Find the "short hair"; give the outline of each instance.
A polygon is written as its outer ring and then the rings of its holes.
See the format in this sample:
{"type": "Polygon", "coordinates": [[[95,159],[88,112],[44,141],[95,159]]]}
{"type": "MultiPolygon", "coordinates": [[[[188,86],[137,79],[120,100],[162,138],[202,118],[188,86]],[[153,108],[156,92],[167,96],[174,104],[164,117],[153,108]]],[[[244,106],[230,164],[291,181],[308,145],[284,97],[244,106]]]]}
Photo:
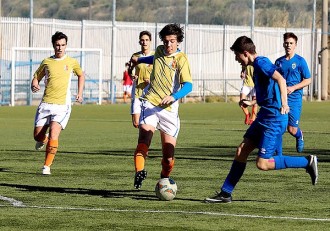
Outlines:
{"type": "Polygon", "coordinates": [[[150,41],[152,40],[152,36],[150,32],[148,31],[141,31],[139,35],[139,39],[143,38],[142,37],[142,36],[147,35],[149,37],[150,41]]]}
{"type": "Polygon", "coordinates": [[[180,27],[180,24],[172,23],[174,24],[169,24],[164,27],[159,33],[159,37],[163,42],[165,38],[165,37],[169,35],[175,35],[177,36],[177,40],[180,44],[183,41],[184,35],[183,27],[180,27]]]}
{"type": "Polygon", "coordinates": [[[283,35],[283,39],[285,42],[286,39],[293,38],[297,44],[298,38],[295,34],[291,32],[286,32],[288,33],[284,33],[283,35]]]}
{"type": "Polygon", "coordinates": [[[241,36],[240,38],[239,36],[230,48],[232,51],[240,53],[244,53],[244,51],[248,51],[249,53],[254,54],[256,53],[256,48],[251,38],[250,38],[246,36],[241,36]]]}
{"type": "Polygon", "coordinates": [[[54,45],[56,41],[63,39],[65,39],[67,44],[68,38],[64,33],[57,31],[52,37],[52,44],[54,45]]]}

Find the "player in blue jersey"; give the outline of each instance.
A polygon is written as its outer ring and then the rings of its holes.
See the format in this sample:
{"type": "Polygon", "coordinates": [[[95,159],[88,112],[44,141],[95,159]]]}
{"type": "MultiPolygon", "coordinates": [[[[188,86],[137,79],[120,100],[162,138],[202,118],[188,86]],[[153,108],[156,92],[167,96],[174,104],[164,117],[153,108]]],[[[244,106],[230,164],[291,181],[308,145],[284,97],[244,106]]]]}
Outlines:
{"type": "Polygon", "coordinates": [[[304,147],[303,133],[299,127],[302,105],[303,88],[307,86],[311,83],[311,75],[305,59],[297,54],[295,54],[295,49],[297,45],[298,38],[294,33],[288,32],[283,35],[284,42],[283,46],[285,50],[285,55],[281,57],[276,60],[275,65],[279,67],[278,70],[286,80],[287,85],[288,103],[290,109],[287,130],[290,134],[296,138],[296,146],[297,152],[302,152],[304,147]]]}
{"type": "Polygon", "coordinates": [[[205,199],[205,202],[212,203],[227,203],[232,201],[232,193],[234,189],[244,172],[249,154],[256,148],[258,148],[258,155],[256,159],[256,165],[259,170],[276,170],[290,168],[304,168],[309,174],[312,180],[313,185],[317,184],[318,175],[317,160],[316,156],[312,155],[305,157],[278,155],[274,155],[278,146],[283,142],[281,138],[285,131],[287,125],[289,108],[287,102],[287,95],[286,82],[280,73],[276,70],[277,68],[268,58],[257,55],[255,46],[252,40],[245,36],[240,36],[234,43],[230,49],[235,52],[235,59],[242,65],[253,65],[254,69],[254,79],[256,94],[256,100],[249,101],[245,101],[246,105],[250,106],[257,103],[260,108],[256,119],[247,130],[241,143],[238,147],[230,170],[221,188],[221,192],[217,192],[215,196],[205,199]]]}

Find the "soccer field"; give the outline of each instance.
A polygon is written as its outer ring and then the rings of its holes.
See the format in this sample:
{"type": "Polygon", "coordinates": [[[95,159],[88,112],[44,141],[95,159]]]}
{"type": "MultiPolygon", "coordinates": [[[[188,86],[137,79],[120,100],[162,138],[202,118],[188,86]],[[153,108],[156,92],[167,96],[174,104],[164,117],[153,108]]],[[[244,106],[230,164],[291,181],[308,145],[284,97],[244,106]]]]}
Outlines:
{"type": "MultiPolygon", "coordinates": [[[[233,193],[233,202],[229,204],[203,204],[204,198],[212,195],[219,189],[229,170],[236,149],[247,127],[244,123],[243,113],[236,103],[180,104],[181,129],[176,150],[176,165],[171,175],[178,185],[177,197],[171,202],[160,201],[155,197],[154,188],[160,175],[161,165],[160,135],[155,133],[146,164],[148,177],[143,183],[142,189],[138,191],[133,188],[134,167],[133,155],[137,142],[138,130],[132,127],[128,104],[74,106],[68,126],[61,134],[59,149],[52,167],[52,175],[46,176],[40,175],[44,157],[44,151],[39,152],[34,150],[33,123],[36,107],[0,107],[0,230],[194,230],[330,230],[330,109],[330,102],[304,102],[301,127],[304,132],[305,149],[302,155],[316,154],[319,160],[319,183],[313,187],[309,176],[303,169],[292,169],[263,172],[257,169],[254,163],[256,152],[251,155],[245,173],[233,193]]],[[[285,133],[283,154],[296,155],[294,138],[285,133]]]]}

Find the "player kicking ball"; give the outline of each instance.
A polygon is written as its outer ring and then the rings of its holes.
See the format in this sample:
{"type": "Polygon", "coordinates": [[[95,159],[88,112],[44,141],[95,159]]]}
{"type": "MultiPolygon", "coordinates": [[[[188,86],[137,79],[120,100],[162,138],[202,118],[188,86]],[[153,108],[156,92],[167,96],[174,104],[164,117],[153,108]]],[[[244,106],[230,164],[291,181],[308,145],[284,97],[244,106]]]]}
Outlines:
{"type": "Polygon", "coordinates": [[[253,65],[254,69],[254,81],[256,93],[256,100],[242,102],[249,106],[257,103],[260,109],[255,120],[247,130],[241,143],[238,147],[230,170],[221,188],[221,191],[214,196],[204,200],[208,203],[227,203],[232,201],[232,192],[242,176],[245,170],[249,154],[256,148],[258,148],[258,152],[256,160],[256,165],[258,169],[266,171],[271,170],[277,170],[289,168],[304,168],[310,176],[313,185],[317,184],[318,176],[317,156],[311,155],[306,157],[300,156],[274,155],[278,151],[282,151],[282,136],[285,132],[288,121],[288,116],[289,108],[287,102],[287,91],[286,82],[280,73],[276,70],[277,68],[268,58],[257,55],[255,46],[252,40],[245,36],[240,36],[234,43],[230,49],[235,52],[235,59],[242,65],[253,65]]]}
{"type": "MultiPolygon", "coordinates": [[[[142,98],[141,113],[139,124],[139,132],[138,143],[134,155],[135,172],[134,185],[135,189],[140,189],[143,181],[147,176],[147,172],[145,169],[145,162],[153,135],[156,129],[160,131],[162,147],[162,158],[161,163],[162,169],[160,175],[161,178],[169,178],[174,166],[174,151],[180,127],[180,121],[178,112],[179,104],[179,100],[188,94],[192,89],[192,80],[189,63],[185,54],[179,50],[178,46],[183,41],[184,35],[183,29],[177,24],[168,24],[159,32],[159,36],[163,43],[163,45],[158,46],[155,52],[154,56],[139,58],[139,62],[143,62],[143,58],[153,62],[153,70],[150,77],[150,83],[148,89],[142,98]]],[[[131,61],[136,63],[138,57],[132,57],[131,61]]]]}

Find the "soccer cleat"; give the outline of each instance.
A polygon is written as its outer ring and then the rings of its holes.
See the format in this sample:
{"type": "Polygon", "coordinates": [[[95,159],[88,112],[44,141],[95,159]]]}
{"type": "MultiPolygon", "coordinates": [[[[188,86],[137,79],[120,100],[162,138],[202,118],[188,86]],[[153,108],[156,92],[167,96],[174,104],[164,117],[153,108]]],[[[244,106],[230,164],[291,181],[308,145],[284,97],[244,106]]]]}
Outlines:
{"type": "Polygon", "coordinates": [[[220,193],[218,192],[216,192],[216,195],[212,197],[208,198],[207,198],[203,201],[206,203],[231,203],[232,199],[232,198],[231,194],[221,191],[220,193]]]}
{"type": "Polygon", "coordinates": [[[296,149],[298,153],[301,153],[302,152],[304,148],[304,143],[303,134],[301,131],[301,137],[296,139],[296,149]]]}
{"type": "Polygon", "coordinates": [[[142,185],[143,180],[145,180],[147,176],[147,171],[143,169],[144,170],[138,171],[136,172],[134,182],[134,186],[136,189],[140,189],[142,185]]]}
{"type": "MultiPolygon", "coordinates": [[[[36,150],[39,151],[43,149],[45,145],[46,144],[40,141],[37,141],[35,147],[36,150]]],[[[48,139],[49,134],[47,132],[46,136],[48,139]]]]}
{"type": "Polygon", "coordinates": [[[251,119],[250,118],[248,126],[249,125],[250,125],[255,121],[251,119]]]}
{"type": "Polygon", "coordinates": [[[50,167],[45,165],[46,166],[43,166],[42,170],[42,174],[45,175],[50,175],[51,174],[50,169],[50,167]]]}
{"type": "Polygon", "coordinates": [[[251,117],[250,113],[246,114],[245,115],[245,121],[244,121],[246,125],[250,125],[250,115],[251,117]]]}
{"type": "Polygon", "coordinates": [[[313,185],[317,184],[318,176],[318,168],[317,157],[313,155],[309,155],[311,156],[308,156],[308,166],[306,168],[306,172],[310,175],[312,182],[313,185]]]}

